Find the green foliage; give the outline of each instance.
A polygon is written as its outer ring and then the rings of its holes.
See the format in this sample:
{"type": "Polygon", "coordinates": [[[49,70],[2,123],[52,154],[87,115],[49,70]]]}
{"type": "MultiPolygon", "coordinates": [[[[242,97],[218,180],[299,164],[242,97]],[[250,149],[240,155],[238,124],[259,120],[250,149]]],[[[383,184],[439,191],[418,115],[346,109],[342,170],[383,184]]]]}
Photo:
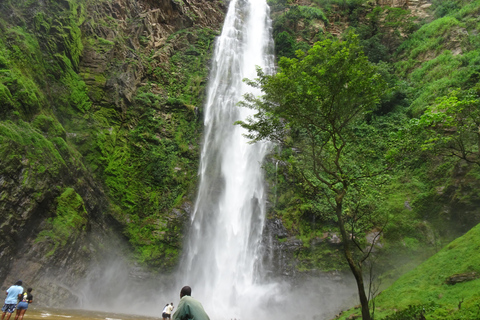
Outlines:
{"type": "Polygon", "coordinates": [[[38,59],[39,51],[38,44],[32,36],[19,27],[10,28],[4,39],[0,39],[0,102],[3,106],[0,112],[0,118],[4,119],[10,117],[14,114],[18,115],[23,119],[30,119],[39,109],[41,104],[44,100],[43,95],[37,83],[35,83],[36,75],[28,68],[29,65],[38,63],[40,71],[42,65],[38,59]]]}
{"type": "MultiPolygon", "coordinates": [[[[339,259],[334,259],[332,255],[334,251],[325,244],[317,245],[319,239],[323,233],[330,231],[338,233],[339,232],[334,222],[331,218],[332,212],[330,206],[322,194],[313,200],[311,196],[305,195],[306,184],[302,183],[303,178],[298,176],[299,172],[295,170],[285,162],[274,160],[265,166],[269,183],[273,186],[271,202],[274,206],[275,212],[281,217],[284,224],[291,233],[302,239],[307,249],[303,250],[297,257],[300,261],[299,269],[306,269],[313,268],[342,269],[347,265],[339,259]],[[322,254],[331,257],[322,261],[322,254]]],[[[395,101],[403,101],[399,80],[391,74],[392,70],[384,63],[377,66],[377,70],[388,83],[390,88],[380,108],[367,115],[371,126],[356,124],[356,144],[362,147],[355,151],[367,155],[366,150],[374,150],[379,154],[388,148],[389,132],[400,129],[408,119],[393,111],[394,107],[390,107],[387,102],[395,106],[395,101]],[[377,114],[389,114],[378,118],[377,114]],[[369,146],[374,140],[375,146],[369,146]]],[[[381,197],[375,196],[372,200],[378,208],[378,212],[388,213],[389,221],[385,229],[385,240],[401,244],[398,247],[388,246],[396,252],[406,251],[401,242],[403,234],[408,233],[421,234],[420,230],[415,226],[415,221],[422,221],[416,217],[417,212],[413,212],[404,208],[405,199],[414,198],[418,188],[411,184],[402,181],[390,189],[381,188],[388,197],[381,197]],[[394,238],[397,233],[400,238],[394,238]]],[[[290,147],[275,152],[277,159],[292,159],[296,153],[290,147]]],[[[291,145],[298,151],[299,144],[297,140],[292,140],[286,144],[291,145]]],[[[421,236],[418,241],[426,241],[421,236]]],[[[389,243],[382,241],[383,246],[389,243]]],[[[389,177],[390,182],[395,178],[389,177]]]]}
{"type": "Polygon", "coordinates": [[[310,42],[312,34],[315,32],[314,27],[319,28],[318,23],[315,24],[316,20],[322,23],[328,24],[328,19],[322,10],[313,6],[307,7],[308,6],[291,5],[288,10],[275,19],[273,30],[273,35],[275,43],[275,52],[278,59],[283,56],[290,58],[295,58],[295,51],[301,49],[307,50],[311,47],[303,41],[310,42]],[[302,38],[305,40],[297,42],[297,38],[302,38]]]}
{"type": "Polygon", "coordinates": [[[198,153],[199,122],[197,116],[203,97],[207,74],[207,62],[216,32],[209,29],[181,30],[170,37],[165,47],[148,55],[140,55],[148,71],[149,82],[140,88],[132,98],[132,104],[124,114],[113,107],[87,109],[95,126],[96,134],[86,137],[87,142],[79,137],[76,140],[90,167],[95,172],[96,176],[104,181],[109,193],[121,209],[117,218],[126,224],[125,233],[136,250],[140,261],[166,268],[172,267],[177,258],[182,239],[177,234],[182,223],[178,218],[170,219],[167,214],[172,208],[183,203],[185,195],[191,193],[196,184],[198,153]],[[154,58],[168,53],[163,50],[179,42],[186,43],[184,50],[176,50],[166,63],[160,63],[154,58]]]}
{"type": "Polygon", "coordinates": [[[408,106],[407,98],[409,89],[408,84],[395,74],[393,66],[386,62],[382,61],[376,64],[378,71],[386,82],[386,88],[381,98],[379,105],[376,110],[374,110],[372,114],[366,116],[375,120],[376,124],[382,127],[383,130],[391,130],[399,124],[399,122],[406,121],[406,116],[402,109],[408,106]]]}
{"type": "Polygon", "coordinates": [[[423,150],[430,150],[438,152],[480,165],[480,150],[478,149],[480,142],[478,134],[479,122],[479,114],[478,106],[480,102],[480,98],[475,90],[471,90],[467,92],[462,92],[454,91],[448,96],[437,98],[435,105],[429,107],[423,115],[418,119],[412,119],[412,125],[415,130],[420,130],[427,131],[426,139],[422,145],[423,150]]]}
{"type": "Polygon", "coordinates": [[[435,306],[432,304],[428,304],[430,305],[412,305],[408,306],[408,308],[404,310],[396,312],[392,315],[382,318],[385,320],[416,320],[421,319],[421,318],[425,313],[429,313],[434,310],[435,310],[435,306]]]}
{"type": "MultiPolygon", "coordinates": [[[[378,266],[384,274],[383,280],[388,282],[396,277],[395,271],[406,270],[440,249],[448,240],[461,234],[478,222],[478,204],[479,170],[475,165],[478,153],[477,132],[478,88],[473,90],[479,81],[480,37],[477,32],[480,1],[432,1],[433,6],[426,11],[433,15],[424,20],[413,18],[410,12],[399,8],[376,7],[366,1],[318,1],[314,1],[327,15],[335,34],[349,26],[359,33],[360,42],[370,61],[379,62],[377,68],[389,85],[381,99],[379,108],[367,115],[368,124],[377,129],[371,137],[384,150],[388,149],[389,141],[393,140],[394,147],[388,151],[389,160],[396,162],[400,161],[401,165],[392,170],[381,189],[383,196],[376,201],[375,210],[384,213],[388,218],[381,240],[382,248],[377,248],[378,266]]],[[[274,213],[280,217],[291,234],[304,241],[304,247],[297,252],[299,270],[331,269],[329,262],[335,248],[319,241],[320,232],[339,232],[327,218],[328,204],[320,200],[313,206],[309,197],[300,191],[306,186],[289,164],[300,164],[291,149],[284,149],[274,157],[279,160],[277,169],[273,169],[274,162],[266,166],[269,182],[273,187],[270,202],[274,204],[274,213]]],[[[448,307],[439,307],[437,303],[410,301],[392,319],[420,318],[420,311],[427,310],[426,319],[478,319],[478,301],[474,298],[462,302],[461,296],[448,307]]],[[[274,16],[276,53],[291,58],[299,45],[299,40],[309,43],[310,38],[304,39],[301,28],[295,32],[292,21],[287,21],[281,12],[274,16]]],[[[305,154],[296,139],[301,135],[290,127],[285,130],[289,135],[285,145],[305,154]]],[[[283,4],[283,9],[292,4],[286,1],[269,1],[275,4],[274,11],[283,4]]],[[[375,318],[381,318],[386,314],[376,311],[375,318]]],[[[366,140],[358,139],[357,145],[362,146],[366,140]]],[[[265,130],[275,126],[265,123],[265,130]]],[[[285,92],[294,91],[284,87],[285,92]]],[[[429,292],[425,286],[422,291],[429,292]]]]}
{"type": "Polygon", "coordinates": [[[433,1],[433,7],[435,11],[434,10],[436,18],[441,18],[447,15],[449,15],[459,10],[463,1],[455,0],[444,0],[442,1],[437,0],[433,1]]]}
{"type": "Polygon", "coordinates": [[[326,23],[328,23],[328,20],[324,13],[320,8],[303,6],[292,6],[285,14],[286,19],[289,20],[297,21],[301,19],[303,19],[307,22],[308,22],[314,19],[321,20],[326,23]]]}
{"type": "Polygon", "coordinates": [[[38,35],[44,40],[42,44],[53,56],[60,60],[61,65],[66,57],[76,71],[78,69],[80,56],[83,50],[82,36],[80,26],[85,19],[86,13],[84,5],[75,0],[68,0],[63,3],[51,3],[51,10],[55,10],[58,14],[54,15],[39,11],[35,16],[34,27],[37,31],[42,31],[38,35]]]}
{"type": "Polygon", "coordinates": [[[415,30],[414,17],[411,16],[409,11],[400,8],[380,7],[376,7],[366,15],[365,22],[355,27],[358,33],[363,47],[366,54],[371,62],[388,61],[391,59],[391,55],[395,52],[400,44],[415,30]]]}
{"type": "Polygon", "coordinates": [[[347,18],[350,23],[354,26],[358,25],[361,21],[361,20],[372,6],[372,2],[369,0],[315,0],[313,1],[323,8],[325,8],[326,14],[335,15],[340,15],[347,18]]]}
{"type": "MultiPolygon", "coordinates": [[[[476,226],[464,236],[454,241],[417,268],[401,277],[394,285],[383,292],[376,299],[377,315],[386,315],[391,314],[393,310],[402,310],[396,315],[392,315],[384,319],[399,319],[400,315],[417,316],[419,311],[424,310],[425,319],[475,319],[479,314],[478,303],[480,298],[479,279],[453,284],[447,284],[446,280],[452,275],[475,272],[480,274],[478,255],[472,253],[477,251],[480,227],[476,226]]],[[[417,319],[415,318],[400,318],[404,319],[417,319]]]]}
{"type": "Polygon", "coordinates": [[[456,1],[462,8],[458,10],[452,10],[449,14],[424,25],[399,47],[397,54],[398,61],[396,65],[401,75],[409,80],[412,86],[409,93],[412,102],[410,108],[413,115],[417,116],[421,115],[427,106],[434,104],[436,97],[448,95],[450,90],[460,88],[464,90],[472,87],[478,82],[480,49],[478,36],[474,31],[477,27],[477,23],[472,21],[471,16],[477,14],[480,9],[480,1],[466,2],[456,1]]]}
{"type": "Polygon", "coordinates": [[[258,98],[250,94],[245,96],[246,101],[242,104],[255,110],[254,116],[238,123],[248,131],[247,137],[254,141],[266,140],[276,142],[284,146],[294,146],[298,153],[286,159],[292,167],[295,176],[300,180],[303,195],[324,208],[330,218],[335,221],[340,231],[345,258],[357,282],[364,320],[369,318],[368,300],[363,285],[362,262],[371,254],[365,242],[365,232],[369,231],[382,218],[375,217],[375,203],[381,199],[376,189],[380,186],[386,166],[381,155],[386,151],[371,143],[372,138],[378,135],[373,127],[362,121],[366,113],[374,109],[379,100],[384,84],[375,66],[368,62],[355,35],[349,34],[346,41],[338,41],[326,40],[315,44],[306,54],[298,51],[298,59],[281,58],[279,62],[279,72],[274,75],[266,75],[259,69],[257,73],[258,77],[255,81],[247,81],[251,85],[261,89],[264,95],[258,98]]]}
{"type": "Polygon", "coordinates": [[[328,8],[330,10],[337,9],[341,11],[352,11],[363,5],[366,5],[368,2],[368,0],[317,0],[316,3],[321,6],[328,8]]]}
{"type": "Polygon", "coordinates": [[[277,57],[281,57],[294,58],[295,56],[295,52],[296,42],[294,38],[287,32],[286,31],[282,31],[282,32],[275,36],[274,40],[275,42],[275,52],[277,57]]]}
{"type": "Polygon", "coordinates": [[[47,220],[47,227],[38,234],[36,241],[38,243],[48,242],[51,247],[50,251],[46,254],[47,257],[54,254],[56,250],[65,246],[71,237],[76,237],[80,233],[85,231],[88,223],[88,215],[86,211],[82,197],[76,193],[74,189],[70,188],[66,188],[64,192],[57,198],[56,216],[47,220]]]}
{"type": "Polygon", "coordinates": [[[164,270],[171,268],[177,261],[179,252],[178,241],[178,234],[179,230],[170,223],[162,223],[153,216],[149,218],[139,219],[135,218],[129,226],[127,230],[130,237],[130,242],[137,248],[139,260],[150,264],[154,264],[164,270]],[[161,261],[156,260],[161,258],[161,261]]]}
{"type": "Polygon", "coordinates": [[[83,22],[85,11],[83,6],[73,0],[64,2],[62,5],[52,2],[49,9],[59,14],[55,15],[43,10],[35,11],[32,28],[36,31],[34,32],[27,26],[20,27],[16,26],[8,28],[8,32],[2,34],[0,56],[1,65],[5,68],[0,74],[0,99],[6,107],[0,112],[7,117],[17,113],[23,120],[29,120],[43,108],[47,108],[53,100],[64,110],[76,107],[83,111],[89,109],[89,100],[86,94],[86,88],[76,72],[83,47],[79,25],[83,22]],[[44,59],[44,53],[49,54],[52,59],[46,64],[44,59]]]}
{"type": "Polygon", "coordinates": [[[410,39],[400,46],[399,51],[400,53],[407,52],[409,59],[413,59],[418,58],[419,55],[431,50],[441,50],[443,43],[442,38],[449,37],[454,30],[458,27],[462,27],[463,24],[453,17],[443,17],[421,27],[410,39]]]}
{"type": "MultiPolygon", "coordinates": [[[[178,32],[170,37],[169,42],[184,42],[188,43],[188,47],[180,51],[175,51],[169,59],[167,63],[161,64],[150,70],[152,79],[164,88],[168,97],[180,100],[183,104],[200,106],[204,98],[204,86],[206,85],[207,71],[207,61],[213,45],[214,37],[218,34],[214,31],[208,28],[204,28],[193,31],[183,30],[178,32]],[[192,41],[187,40],[192,39],[192,41]]],[[[164,54],[161,48],[155,55],[155,56],[164,54]]],[[[164,47],[168,50],[168,45],[164,47]]]]}
{"type": "Polygon", "coordinates": [[[64,129],[60,123],[54,118],[43,114],[39,114],[41,115],[36,116],[32,123],[33,127],[34,127],[40,130],[50,137],[60,137],[64,139],[66,139],[66,133],[64,129]]]}
{"type": "Polygon", "coordinates": [[[297,266],[298,272],[316,270],[328,271],[347,270],[348,266],[342,254],[341,248],[333,246],[327,243],[321,244],[302,249],[296,256],[299,262],[297,266]]]}
{"type": "Polygon", "coordinates": [[[47,170],[49,174],[55,175],[58,174],[60,169],[65,165],[65,161],[59,153],[54,144],[33,128],[28,123],[22,122],[16,124],[10,121],[0,122],[0,141],[1,149],[0,153],[5,159],[14,160],[23,157],[30,165],[30,169],[36,170],[41,166],[45,167],[42,171],[47,170]]]}
{"type": "Polygon", "coordinates": [[[275,11],[281,11],[285,9],[291,2],[290,0],[267,0],[267,2],[270,8],[275,11]]]}
{"type": "MultiPolygon", "coordinates": [[[[81,113],[85,113],[91,108],[92,104],[87,94],[88,90],[85,83],[78,74],[74,72],[72,68],[69,67],[67,71],[61,81],[61,83],[70,91],[64,96],[60,97],[59,101],[62,106],[61,110],[64,112],[67,117],[72,115],[72,111],[76,109],[81,113]]],[[[70,63],[69,60],[64,60],[67,65],[70,63]]]]}
{"type": "MultiPolygon", "coordinates": [[[[104,186],[115,210],[114,216],[126,226],[125,233],[137,250],[139,260],[171,268],[177,258],[182,239],[179,235],[183,219],[167,216],[174,206],[180,206],[191,193],[195,185],[200,125],[198,115],[204,96],[209,60],[216,32],[207,28],[184,29],[171,36],[159,50],[146,52],[147,38],[141,38],[143,48],[127,45],[124,30],[138,29],[141,18],[120,22],[112,17],[102,17],[100,13],[91,11],[87,21],[87,3],[78,0],[48,1],[43,5],[33,7],[36,3],[28,0],[13,1],[7,0],[0,15],[0,112],[1,144],[2,165],[9,170],[17,170],[19,166],[26,166],[19,178],[26,187],[34,187],[48,176],[65,178],[68,182],[67,166],[73,171],[85,170],[84,164],[91,170],[100,185],[104,186]],[[106,87],[107,77],[113,81],[123,81],[121,75],[125,70],[129,72],[146,71],[146,84],[126,98],[106,87]],[[85,46],[97,54],[112,57],[105,72],[79,65],[85,46]],[[150,238],[143,234],[152,223],[156,224],[150,238]],[[132,226],[128,221],[138,221],[139,228],[132,226]],[[82,28],[89,31],[82,35],[82,28]]],[[[52,240],[54,245],[51,255],[64,238],[52,240]]]]}
{"type": "MultiPolygon", "coordinates": [[[[270,76],[258,71],[258,80],[248,82],[253,86],[262,88],[265,94],[260,100],[251,95],[246,95],[247,105],[257,110],[257,114],[246,123],[241,123],[246,129],[253,133],[248,136],[256,141],[264,139],[270,139],[280,142],[284,142],[284,124],[274,117],[279,116],[288,122],[292,122],[290,126],[305,127],[305,121],[321,130],[331,131],[338,128],[333,125],[328,124],[329,110],[335,105],[339,123],[350,121],[364,112],[372,109],[379,100],[377,90],[381,90],[383,82],[375,71],[374,67],[367,62],[360,48],[356,47],[358,42],[354,37],[348,42],[326,40],[315,44],[308,54],[300,53],[298,59],[282,58],[279,63],[280,71],[276,75],[270,76]]],[[[338,130],[343,130],[344,126],[340,126],[338,130]]]]}

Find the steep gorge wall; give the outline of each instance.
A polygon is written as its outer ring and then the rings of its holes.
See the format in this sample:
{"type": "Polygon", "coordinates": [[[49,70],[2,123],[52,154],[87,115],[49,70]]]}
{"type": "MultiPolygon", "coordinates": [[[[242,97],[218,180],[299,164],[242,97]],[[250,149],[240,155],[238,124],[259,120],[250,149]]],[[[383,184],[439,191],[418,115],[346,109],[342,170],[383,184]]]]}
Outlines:
{"type": "Polygon", "coordinates": [[[9,0],[0,4],[0,177],[0,279],[2,290],[21,277],[25,285],[37,288],[36,301],[42,305],[62,306],[62,301],[78,301],[75,291],[91,264],[99,263],[109,254],[125,254],[167,271],[175,265],[185,220],[188,215],[195,182],[201,124],[198,117],[213,41],[222,23],[224,11],[223,3],[207,1],[96,0],[28,1],[9,0]]]}

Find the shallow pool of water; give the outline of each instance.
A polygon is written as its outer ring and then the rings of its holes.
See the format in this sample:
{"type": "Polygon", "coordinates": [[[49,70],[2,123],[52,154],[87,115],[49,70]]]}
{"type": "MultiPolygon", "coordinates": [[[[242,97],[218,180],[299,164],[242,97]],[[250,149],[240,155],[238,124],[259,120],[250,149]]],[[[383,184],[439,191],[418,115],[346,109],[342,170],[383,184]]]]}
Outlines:
{"type": "MultiPolygon", "coordinates": [[[[95,311],[81,310],[77,309],[73,310],[55,309],[36,307],[30,306],[27,311],[24,317],[24,320],[96,320],[144,320],[158,320],[162,317],[151,317],[140,315],[135,315],[114,313],[95,311]]],[[[10,320],[13,320],[15,314],[12,314],[10,320]]]]}

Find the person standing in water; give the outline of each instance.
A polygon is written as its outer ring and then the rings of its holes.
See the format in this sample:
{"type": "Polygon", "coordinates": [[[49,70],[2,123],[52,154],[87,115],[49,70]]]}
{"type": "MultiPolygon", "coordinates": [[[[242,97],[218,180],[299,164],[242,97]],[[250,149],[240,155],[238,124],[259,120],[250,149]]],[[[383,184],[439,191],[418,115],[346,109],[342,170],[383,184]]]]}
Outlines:
{"type": "Polygon", "coordinates": [[[29,304],[33,302],[33,296],[31,293],[33,289],[32,288],[28,288],[26,292],[23,293],[21,301],[18,304],[16,310],[15,320],[23,320],[24,315],[26,312],[29,305],[29,304]]]}
{"type": "Polygon", "coordinates": [[[184,286],[180,292],[180,301],[178,305],[177,310],[173,315],[173,320],[188,320],[192,319],[199,320],[210,320],[208,316],[200,302],[191,297],[191,288],[188,286],[184,286]]]}
{"type": "Polygon", "coordinates": [[[162,312],[162,319],[165,320],[166,320],[167,316],[167,309],[169,306],[169,304],[165,304],[167,305],[165,306],[162,312]]]}
{"type": "Polygon", "coordinates": [[[18,296],[22,294],[24,290],[22,286],[22,281],[18,280],[15,284],[8,289],[6,291],[7,297],[6,297],[4,306],[2,308],[2,312],[1,320],[5,320],[4,319],[6,315],[6,320],[10,320],[11,314],[15,311],[17,304],[18,300],[18,296]]]}
{"type": "Polygon", "coordinates": [[[167,304],[166,309],[165,307],[165,312],[166,318],[170,319],[171,318],[171,314],[174,308],[173,303],[174,302],[170,303],[170,305],[167,304]]]}

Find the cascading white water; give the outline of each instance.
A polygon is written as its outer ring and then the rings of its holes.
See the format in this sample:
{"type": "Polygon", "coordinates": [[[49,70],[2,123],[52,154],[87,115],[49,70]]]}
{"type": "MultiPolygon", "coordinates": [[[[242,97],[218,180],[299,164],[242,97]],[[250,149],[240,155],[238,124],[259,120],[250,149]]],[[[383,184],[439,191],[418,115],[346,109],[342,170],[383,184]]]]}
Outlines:
{"type": "Polygon", "coordinates": [[[240,108],[237,104],[245,93],[261,94],[242,82],[244,78],[255,79],[257,65],[267,73],[273,72],[273,45],[267,0],[231,0],[221,36],[217,40],[209,83],[205,114],[204,142],[200,163],[200,183],[189,235],[179,272],[177,288],[186,285],[192,286],[192,296],[200,300],[212,320],[246,320],[329,319],[351,296],[352,289],[327,275],[316,277],[305,275],[293,286],[288,283],[268,283],[262,280],[260,250],[265,218],[265,192],[261,164],[270,146],[265,143],[249,144],[241,127],[234,125],[235,121],[247,118],[253,111],[246,108],[240,108]]]}
{"type": "Polygon", "coordinates": [[[267,144],[249,144],[241,127],[233,125],[235,121],[244,119],[253,111],[236,106],[246,92],[252,92],[252,88],[243,83],[242,78],[256,78],[256,65],[269,72],[273,67],[271,24],[268,7],[265,0],[231,0],[221,36],[217,40],[205,108],[205,124],[204,141],[200,164],[200,184],[183,266],[182,283],[192,286],[193,296],[199,298],[209,312],[212,319],[243,318],[253,304],[266,291],[272,292],[272,287],[265,285],[258,285],[255,272],[265,215],[265,197],[263,176],[261,165],[268,148],[267,144]]]}
{"type": "MultiPolygon", "coordinates": [[[[121,247],[118,243],[101,264],[95,261],[85,282],[77,291],[84,308],[125,313],[138,312],[158,317],[165,303],[178,301],[179,290],[184,285],[192,286],[192,296],[201,302],[212,320],[289,320],[293,318],[301,320],[318,320],[329,319],[349,301],[356,290],[331,275],[304,275],[295,278],[294,284],[265,282],[259,269],[261,240],[265,217],[265,193],[261,164],[270,145],[260,143],[250,144],[242,135],[244,129],[232,123],[246,118],[252,111],[237,106],[244,93],[255,91],[243,83],[242,78],[256,78],[256,65],[268,73],[273,71],[273,59],[269,8],[264,0],[231,0],[221,36],[217,39],[205,108],[205,131],[199,171],[201,178],[188,240],[177,276],[177,281],[172,281],[169,274],[155,275],[155,279],[130,276],[131,268],[121,256],[121,247]]],[[[266,259],[274,265],[283,264],[285,257],[272,254],[266,259]]],[[[298,241],[294,241],[288,245],[298,246],[298,241]]]]}

